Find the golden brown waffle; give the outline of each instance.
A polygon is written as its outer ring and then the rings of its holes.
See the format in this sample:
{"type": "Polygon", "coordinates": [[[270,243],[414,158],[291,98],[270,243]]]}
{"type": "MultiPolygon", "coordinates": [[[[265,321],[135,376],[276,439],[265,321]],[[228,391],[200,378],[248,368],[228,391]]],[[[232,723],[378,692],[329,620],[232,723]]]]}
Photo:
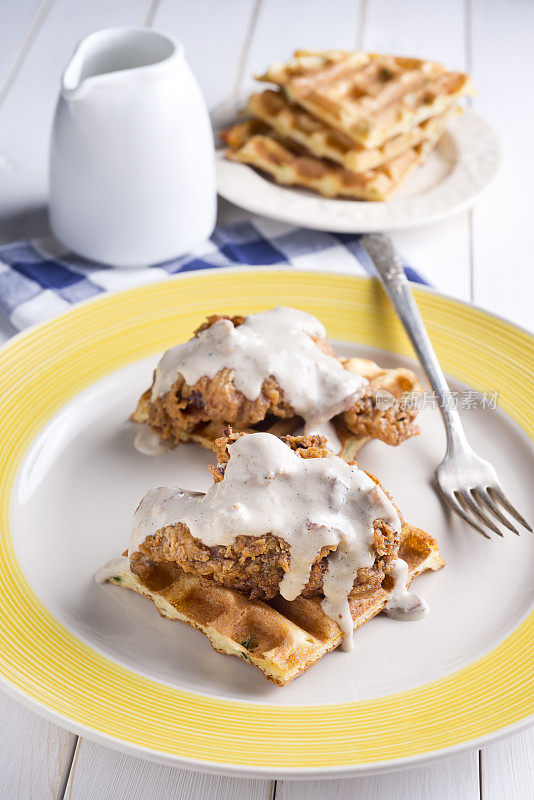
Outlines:
{"type": "Polygon", "coordinates": [[[240,148],[248,139],[257,134],[265,135],[271,132],[274,136],[274,132],[269,125],[258,119],[248,119],[223,130],[219,134],[220,138],[228,145],[231,150],[240,148]]]}
{"type": "MultiPolygon", "coordinates": [[[[179,570],[167,571],[160,565],[155,565],[153,573],[143,580],[130,571],[125,560],[125,565],[108,581],[152,599],[162,617],[183,621],[203,632],[216,651],[241,657],[260,669],[266,678],[281,686],[285,685],[303,672],[324,655],[338,646],[343,638],[339,626],[322,611],[319,598],[298,598],[291,602],[278,597],[268,603],[249,599],[240,593],[222,587],[209,580],[179,570]]],[[[398,554],[408,562],[410,579],[426,570],[436,570],[444,566],[436,541],[422,530],[406,527],[406,534],[398,554]]],[[[386,576],[383,587],[351,599],[350,606],[355,630],[384,609],[391,590],[386,576]]]]}
{"type": "MultiPolygon", "coordinates": [[[[366,359],[343,359],[344,367],[372,381],[374,390],[381,388],[389,391],[398,401],[406,393],[419,393],[422,389],[414,373],[406,369],[383,369],[374,362],[366,359]]],[[[215,440],[223,435],[228,423],[224,421],[212,421],[203,426],[200,430],[191,433],[181,432],[180,441],[197,443],[206,449],[213,450],[215,440]]],[[[355,461],[358,451],[371,437],[356,436],[340,421],[336,421],[336,431],[342,443],[341,457],[348,462],[355,461]]],[[[262,428],[266,432],[279,436],[291,435],[301,426],[302,421],[298,416],[279,420],[262,428]]],[[[131,416],[132,421],[145,425],[149,417],[150,390],[142,395],[134,412],[131,416]]],[[[259,427],[245,429],[239,432],[251,433],[258,432],[259,427]]]]}
{"type": "Polygon", "coordinates": [[[434,132],[434,136],[418,145],[407,150],[384,164],[361,173],[353,172],[333,162],[307,155],[300,148],[276,139],[269,130],[268,134],[253,134],[247,139],[248,134],[256,124],[241,123],[225,135],[226,141],[243,139],[244,143],[236,149],[230,149],[226,156],[231,160],[252,166],[268,174],[280,185],[295,186],[313,190],[327,197],[343,197],[355,200],[376,201],[387,200],[414,169],[424,161],[427,155],[443,132],[446,122],[442,119],[434,132]]]}
{"type": "MultiPolygon", "coordinates": [[[[327,158],[354,172],[363,172],[382,164],[429,139],[435,140],[437,134],[443,130],[443,123],[462,111],[458,106],[451,106],[438,116],[428,119],[408,132],[394,137],[379,147],[368,148],[356,143],[344,134],[331,128],[299,106],[289,102],[281,91],[266,90],[250,96],[247,105],[247,111],[256,119],[266,124],[255,124],[255,133],[266,133],[268,125],[281,137],[301,145],[312,155],[318,158],[327,158]]],[[[233,147],[240,146],[240,142],[234,138],[234,142],[233,147]]]]}
{"type": "Polygon", "coordinates": [[[473,92],[469,76],[463,73],[447,71],[442,65],[425,60],[359,52],[331,51],[317,52],[297,51],[293,59],[286,64],[275,64],[263,75],[257,76],[259,80],[271,82],[281,87],[289,100],[302,107],[329,126],[368,148],[378,147],[391,138],[409,131],[426,120],[442,113],[459,97],[473,92]]]}

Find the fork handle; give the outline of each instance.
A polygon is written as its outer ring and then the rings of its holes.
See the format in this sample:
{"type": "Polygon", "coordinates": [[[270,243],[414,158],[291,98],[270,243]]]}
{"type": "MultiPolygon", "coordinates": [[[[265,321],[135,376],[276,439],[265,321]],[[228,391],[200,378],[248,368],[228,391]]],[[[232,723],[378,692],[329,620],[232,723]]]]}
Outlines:
{"type": "Polygon", "coordinates": [[[462,424],[457,410],[452,407],[452,397],[446,380],[438,361],[402,266],[389,238],[382,234],[368,234],[363,236],[361,242],[371,258],[384,289],[400,319],[436,396],[445,425],[447,437],[447,453],[453,453],[459,449],[469,449],[462,424]]]}

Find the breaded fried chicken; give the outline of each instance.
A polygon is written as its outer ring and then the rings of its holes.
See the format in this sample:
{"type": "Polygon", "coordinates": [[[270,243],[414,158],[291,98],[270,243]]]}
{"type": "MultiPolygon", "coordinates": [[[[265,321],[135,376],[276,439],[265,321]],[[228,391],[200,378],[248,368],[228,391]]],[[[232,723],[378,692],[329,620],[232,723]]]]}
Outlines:
{"type": "MultiPolygon", "coordinates": [[[[177,523],[162,528],[146,538],[131,558],[131,570],[142,578],[151,571],[155,563],[179,566],[184,570],[209,579],[228,588],[234,589],[252,598],[271,599],[277,595],[282,578],[290,570],[291,558],[289,546],[282,538],[269,534],[259,537],[239,535],[232,545],[209,547],[193,537],[185,524],[177,523]]],[[[374,522],[374,538],[375,562],[371,567],[359,569],[353,592],[357,593],[378,587],[398,555],[399,536],[383,519],[374,522]]],[[[319,436],[287,436],[282,439],[300,458],[322,458],[333,454],[326,448],[326,440],[319,436]]],[[[309,579],[301,595],[308,596],[321,594],[324,575],[328,566],[328,555],[337,548],[333,546],[322,548],[312,566],[309,579]]],[[[234,433],[230,429],[214,444],[219,464],[211,469],[215,482],[224,481],[225,468],[230,456],[228,446],[244,434],[234,433]]],[[[370,476],[379,486],[378,479],[370,476]]]]}
{"type": "MultiPolygon", "coordinates": [[[[206,440],[213,442],[229,424],[237,431],[267,430],[278,420],[293,422],[289,429],[296,430],[303,421],[284,397],[284,392],[273,375],[264,380],[257,398],[251,400],[235,387],[234,375],[232,369],[221,369],[212,377],[204,376],[190,386],[180,373],[167,393],[152,399],[150,388],[142,395],[137,410],[132,416],[133,420],[146,422],[163,439],[177,444],[183,436],[206,433],[206,440]]],[[[403,393],[417,392],[420,388],[417,378],[410,370],[381,370],[375,363],[361,359],[339,359],[346,369],[359,374],[369,381],[361,398],[339,417],[351,434],[359,438],[376,438],[390,445],[397,445],[420,431],[415,423],[417,409],[403,407],[403,393]],[[385,408],[377,400],[377,392],[384,389],[390,393],[391,403],[385,408]]],[[[245,317],[212,315],[194,332],[196,336],[222,319],[230,320],[236,328],[242,324],[245,317]]],[[[321,351],[335,358],[335,354],[327,339],[313,340],[321,351]]]]}

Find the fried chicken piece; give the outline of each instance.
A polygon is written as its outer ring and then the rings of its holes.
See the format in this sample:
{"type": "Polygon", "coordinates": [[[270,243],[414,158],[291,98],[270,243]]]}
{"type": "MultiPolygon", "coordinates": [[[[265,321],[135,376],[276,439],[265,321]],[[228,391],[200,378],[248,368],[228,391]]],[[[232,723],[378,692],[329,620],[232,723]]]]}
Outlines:
{"type": "Polygon", "coordinates": [[[395,447],[420,431],[414,421],[417,415],[417,409],[403,402],[404,396],[421,390],[420,384],[412,371],[407,369],[386,370],[369,360],[352,358],[353,359],[342,359],[345,368],[360,375],[370,381],[366,392],[354,406],[343,414],[343,421],[350,431],[357,436],[375,438],[395,447]]]}
{"type": "MultiPolygon", "coordinates": [[[[290,568],[291,558],[289,545],[282,538],[269,534],[261,537],[238,536],[232,545],[209,547],[193,537],[185,524],[177,523],[162,528],[145,540],[131,557],[131,570],[142,578],[149,574],[155,563],[177,565],[184,570],[209,579],[216,583],[238,591],[252,598],[271,599],[277,595],[281,580],[290,568]]],[[[374,524],[374,545],[376,559],[372,567],[359,569],[353,592],[357,594],[379,586],[398,554],[399,538],[393,528],[380,519],[374,524]]],[[[320,458],[332,455],[326,446],[326,438],[319,436],[286,436],[282,440],[302,458],[320,458]]],[[[323,547],[312,566],[308,582],[302,593],[303,597],[321,594],[323,578],[328,566],[328,556],[336,547],[323,547]]],[[[225,468],[229,458],[228,446],[244,434],[227,429],[226,434],[215,443],[218,465],[210,468],[216,483],[223,480],[225,468]]],[[[367,472],[378,486],[378,480],[367,472]]]]}
{"type": "MultiPolygon", "coordinates": [[[[270,376],[263,382],[259,396],[251,401],[235,388],[232,369],[222,369],[212,378],[204,376],[190,386],[179,373],[169,392],[151,401],[151,388],[142,395],[137,410],[132,416],[133,421],[145,421],[163,439],[178,443],[184,434],[200,433],[205,428],[210,427],[208,439],[214,440],[228,424],[237,430],[259,430],[278,420],[295,420],[295,429],[302,421],[285,399],[283,391],[274,377],[270,376]]],[[[383,370],[373,362],[362,359],[340,359],[346,369],[360,374],[370,381],[364,394],[350,410],[341,415],[346,426],[354,436],[378,439],[395,446],[420,431],[414,422],[417,412],[416,408],[404,408],[402,401],[404,392],[420,391],[419,381],[409,369],[383,370]],[[385,409],[377,402],[377,391],[381,389],[391,392],[392,404],[385,409]]],[[[195,337],[221,319],[229,319],[237,327],[243,323],[245,317],[212,315],[195,332],[195,337]]],[[[326,354],[336,357],[328,339],[315,340],[316,345],[326,354]]]]}

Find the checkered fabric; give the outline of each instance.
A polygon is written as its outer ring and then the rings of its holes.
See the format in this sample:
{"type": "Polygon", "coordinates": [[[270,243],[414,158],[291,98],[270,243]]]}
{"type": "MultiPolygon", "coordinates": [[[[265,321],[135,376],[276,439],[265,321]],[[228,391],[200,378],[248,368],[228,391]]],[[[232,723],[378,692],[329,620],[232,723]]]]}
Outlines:
{"type": "MultiPolygon", "coordinates": [[[[99,266],[70,253],[52,239],[17,242],[0,247],[0,309],[17,329],[21,329],[67,309],[71,305],[108,291],[121,290],[147,283],[163,280],[177,274],[200,269],[216,269],[241,266],[291,266],[299,269],[318,269],[324,271],[344,271],[354,274],[373,274],[373,269],[368,256],[361,245],[359,235],[337,234],[304,229],[259,217],[249,220],[217,227],[209,240],[187,255],[174,260],[140,269],[125,270],[99,266]]],[[[401,259],[407,276],[411,281],[427,284],[425,279],[401,259]]]]}

